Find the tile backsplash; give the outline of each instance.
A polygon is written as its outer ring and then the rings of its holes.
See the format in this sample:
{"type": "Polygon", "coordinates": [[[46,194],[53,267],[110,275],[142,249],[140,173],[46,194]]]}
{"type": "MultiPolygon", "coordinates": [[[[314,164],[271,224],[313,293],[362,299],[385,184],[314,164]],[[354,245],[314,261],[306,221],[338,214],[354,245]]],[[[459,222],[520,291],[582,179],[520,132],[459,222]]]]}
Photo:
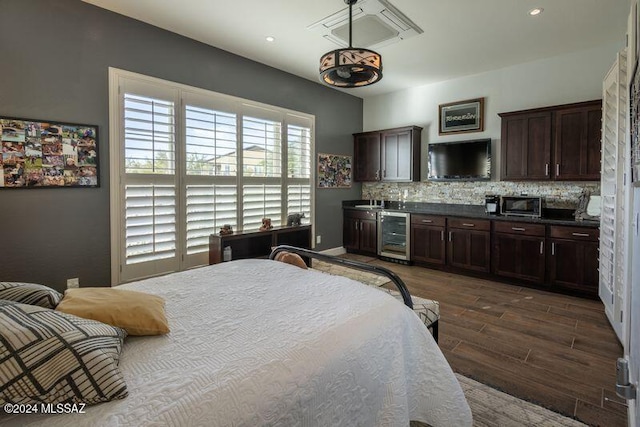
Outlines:
{"type": "Polygon", "coordinates": [[[402,200],[413,202],[484,205],[485,195],[489,194],[504,195],[520,195],[539,196],[545,199],[547,208],[576,209],[579,198],[583,190],[588,190],[594,195],[600,195],[600,182],[521,182],[494,181],[484,182],[434,182],[425,181],[410,183],[362,183],[362,199],[368,199],[397,201],[402,200]]]}

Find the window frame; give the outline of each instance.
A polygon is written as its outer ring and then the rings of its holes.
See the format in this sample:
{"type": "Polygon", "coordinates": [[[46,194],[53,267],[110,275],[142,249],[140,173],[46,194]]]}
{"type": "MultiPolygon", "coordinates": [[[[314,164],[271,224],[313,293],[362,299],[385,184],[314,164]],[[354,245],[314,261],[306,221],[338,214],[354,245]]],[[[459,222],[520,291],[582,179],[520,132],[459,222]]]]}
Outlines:
{"type": "Polygon", "coordinates": [[[109,106],[110,202],[111,284],[115,285],[153,275],[182,270],[208,264],[208,251],[188,255],[187,240],[187,186],[203,184],[222,185],[236,185],[236,219],[239,228],[243,225],[243,185],[278,183],[281,187],[280,209],[282,223],[285,224],[289,201],[287,192],[290,185],[308,185],[310,189],[310,223],[312,227],[312,235],[315,235],[315,169],[312,156],[315,151],[315,116],[287,109],[148,76],[115,68],[109,66],[109,106]],[[176,244],[178,257],[173,266],[169,263],[168,269],[132,278],[122,274],[123,268],[126,264],[126,255],[124,245],[125,208],[123,200],[124,185],[131,175],[124,179],[124,104],[124,87],[134,87],[138,84],[152,92],[156,87],[165,97],[168,93],[174,101],[175,115],[175,126],[176,244]],[[187,126],[186,111],[187,105],[228,113],[236,114],[237,153],[236,176],[186,174],[187,151],[187,126]],[[262,119],[278,121],[280,125],[280,149],[281,173],[279,177],[252,177],[243,175],[243,120],[245,116],[262,119]],[[288,130],[290,125],[310,128],[310,149],[309,178],[290,178],[287,168],[288,130]]]}

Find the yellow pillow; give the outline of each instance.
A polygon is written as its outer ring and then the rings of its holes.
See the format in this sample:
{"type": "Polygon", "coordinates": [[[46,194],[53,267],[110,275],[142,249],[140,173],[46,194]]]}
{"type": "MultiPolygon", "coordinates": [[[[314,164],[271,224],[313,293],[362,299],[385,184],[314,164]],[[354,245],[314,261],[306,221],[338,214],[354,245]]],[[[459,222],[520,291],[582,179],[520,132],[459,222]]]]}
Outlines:
{"type": "Polygon", "coordinates": [[[168,333],[169,329],[164,307],[165,301],[161,297],[140,292],[110,288],[77,288],[66,290],[63,298],[56,308],[57,311],[75,315],[80,317],[98,321],[125,329],[129,335],[159,335],[168,333]]]}
{"type": "Polygon", "coordinates": [[[307,270],[307,266],[302,258],[297,254],[285,251],[277,253],[274,259],[278,261],[294,265],[307,270]]]}

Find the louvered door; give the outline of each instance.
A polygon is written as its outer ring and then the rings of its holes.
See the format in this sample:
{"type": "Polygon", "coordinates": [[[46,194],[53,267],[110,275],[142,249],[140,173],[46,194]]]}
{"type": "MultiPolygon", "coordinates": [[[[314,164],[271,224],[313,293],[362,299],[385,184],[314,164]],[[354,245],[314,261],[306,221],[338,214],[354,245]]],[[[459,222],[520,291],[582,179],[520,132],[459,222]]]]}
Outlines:
{"type": "Polygon", "coordinates": [[[620,341],[624,343],[626,338],[623,312],[625,308],[628,281],[629,231],[628,209],[625,205],[629,191],[626,182],[629,170],[629,149],[627,135],[627,117],[628,105],[626,49],[617,55],[616,63],[612,66],[603,83],[602,157],[601,172],[601,188],[602,204],[599,252],[599,295],[605,306],[605,312],[620,341]]]}

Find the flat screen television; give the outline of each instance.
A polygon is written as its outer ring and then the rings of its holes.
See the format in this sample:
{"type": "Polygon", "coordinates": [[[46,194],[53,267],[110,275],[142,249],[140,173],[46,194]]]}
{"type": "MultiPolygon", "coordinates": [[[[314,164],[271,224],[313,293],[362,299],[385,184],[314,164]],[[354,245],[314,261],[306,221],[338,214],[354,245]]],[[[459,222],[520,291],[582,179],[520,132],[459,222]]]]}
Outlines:
{"type": "Polygon", "coordinates": [[[462,181],[491,180],[491,139],[479,139],[444,143],[430,143],[428,146],[428,180],[439,181],[462,181]]]}

